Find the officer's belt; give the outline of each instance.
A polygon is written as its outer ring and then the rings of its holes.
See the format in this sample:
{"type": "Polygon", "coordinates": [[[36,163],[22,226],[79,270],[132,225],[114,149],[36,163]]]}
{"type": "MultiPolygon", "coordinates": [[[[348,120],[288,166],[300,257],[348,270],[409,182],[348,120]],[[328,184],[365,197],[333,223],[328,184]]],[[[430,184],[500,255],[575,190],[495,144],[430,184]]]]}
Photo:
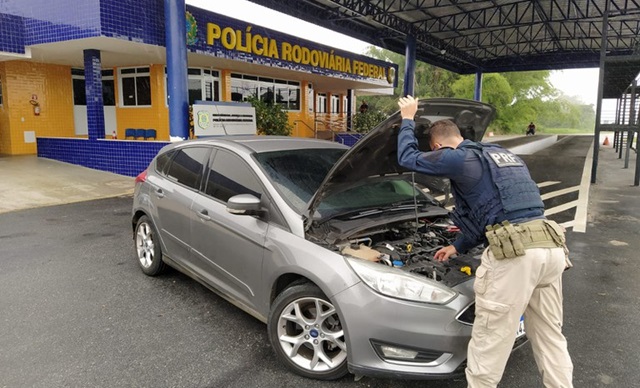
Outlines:
{"type": "Polygon", "coordinates": [[[508,221],[505,221],[501,224],[491,225],[486,227],[487,230],[485,234],[489,243],[489,248],[496,259],[500,259],[513,258],[525,255],[525,249],[534,248],[545,248],[566,247],[564,233],[561,227],[555,221],[539,219],[519,224],[512,224],[508,221]]]}

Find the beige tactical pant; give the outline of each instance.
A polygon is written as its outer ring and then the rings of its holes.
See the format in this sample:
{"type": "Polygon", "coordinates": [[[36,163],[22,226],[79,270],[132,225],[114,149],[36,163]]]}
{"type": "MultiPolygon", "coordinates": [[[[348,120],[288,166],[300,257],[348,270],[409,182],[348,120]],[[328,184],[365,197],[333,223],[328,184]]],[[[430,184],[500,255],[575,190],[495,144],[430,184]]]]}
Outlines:
{"type": "Polygon", "coordinates": [[[510,259],[496,260],[488,248],[484,251],[481,265],[476,272],[474,288],[476,295],[475,319],[472,332],[472,338],[468,347],[468,361],[466,375],[469,388],[496,387],[500,381],[506,364],[513,347],[520,318],[524,314],[525,329],[532,346],[535,359],[545,387],[562,388],[572,387],[572,376],[573,366],[567,348],[566,340],[561,331],[563,310],[562,303],[562,276],[565,266],[565,254],[562,248],[534,248],[526,250],[526,255],[510,259]]]}

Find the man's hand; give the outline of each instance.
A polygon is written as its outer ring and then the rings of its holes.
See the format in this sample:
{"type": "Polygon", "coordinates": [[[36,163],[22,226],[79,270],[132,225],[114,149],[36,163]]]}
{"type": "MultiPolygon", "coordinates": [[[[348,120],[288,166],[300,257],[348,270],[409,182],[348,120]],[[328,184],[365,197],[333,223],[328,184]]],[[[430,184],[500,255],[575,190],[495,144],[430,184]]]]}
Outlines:
{"type": "Polygon", "coordinates": [[[414,99],[411,95],[405,97],[401,97],[398,102],[400,109],[402,119],[408,119],[413,120],[418,108],[418,99],[414,99]]]}
{"type": "Polygon", "coordinates": [[[442,262],[447,261],[450,257],[452,255],[457,254],[457,250],[456,249],[453,245],[449,245],[449,246],[442,248],[435,253],[434,257],[437,261],[442,262]]]}

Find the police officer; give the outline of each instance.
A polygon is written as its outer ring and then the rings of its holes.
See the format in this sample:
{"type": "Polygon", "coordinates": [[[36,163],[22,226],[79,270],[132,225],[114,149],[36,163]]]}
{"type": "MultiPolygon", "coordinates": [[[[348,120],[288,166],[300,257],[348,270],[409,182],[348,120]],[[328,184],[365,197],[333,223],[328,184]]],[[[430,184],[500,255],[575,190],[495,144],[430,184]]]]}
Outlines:
{"type": "Polygon", "coordinates": [[[520,320],[523,313],[526,332],[533,348],[534,357],[546,387],[572,387],[572,375],[573,367],[562,331],[562,273],[569,264],[563,231],[555,222],[544,219],[544,206],[537,187],[521,158],[498,146],[465,140],[453,121],[443,120],[433,123],[429,130],[430,153],[420,151],[414,133],[414,119],[418,106],[417,100],[409,96],[399,99],[402,121],[398,137],[398,162],[402,166],[420,173],[450,178],[456,208],[450,215],[462,234],[453,244],[436,251],[435,259],[446,262],[451,256],[483,243],[489,246],[483,252],[481,265],[477,268],[474,289],[476,294],[475,319],[469,346],[466,372],[468,387],[496,387],[500,381],[507,361],[513,347],[520,320]]]}

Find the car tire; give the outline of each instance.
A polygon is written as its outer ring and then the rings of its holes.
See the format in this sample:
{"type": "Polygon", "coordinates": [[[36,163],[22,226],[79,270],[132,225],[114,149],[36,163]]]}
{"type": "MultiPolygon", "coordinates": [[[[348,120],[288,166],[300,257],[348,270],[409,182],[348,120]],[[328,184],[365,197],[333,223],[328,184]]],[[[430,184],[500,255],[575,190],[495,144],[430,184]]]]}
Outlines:
{"type": "Polygon", "coordinates": [[[166,268],[166,264],[162,261],[162,251],[158,233],[152,221],[146,216],[142,216],[138,221],[136,225],[134,238],[137,258],[142,272],[149,276],[156,276],[164,272],[166,268]]]}
{"type": "Polygon", "coordinates": [[[278,358],[290,369],[296,373],[305,377],[323,380],[334,380],[342,377],[348,373],[347,364],[347,351],[344,331],[336,309],[331,302],[317,286],[307,283],[291,286],[278,295],[273,304],[268,319],[268,332],[270,342],[278,358]]]}

